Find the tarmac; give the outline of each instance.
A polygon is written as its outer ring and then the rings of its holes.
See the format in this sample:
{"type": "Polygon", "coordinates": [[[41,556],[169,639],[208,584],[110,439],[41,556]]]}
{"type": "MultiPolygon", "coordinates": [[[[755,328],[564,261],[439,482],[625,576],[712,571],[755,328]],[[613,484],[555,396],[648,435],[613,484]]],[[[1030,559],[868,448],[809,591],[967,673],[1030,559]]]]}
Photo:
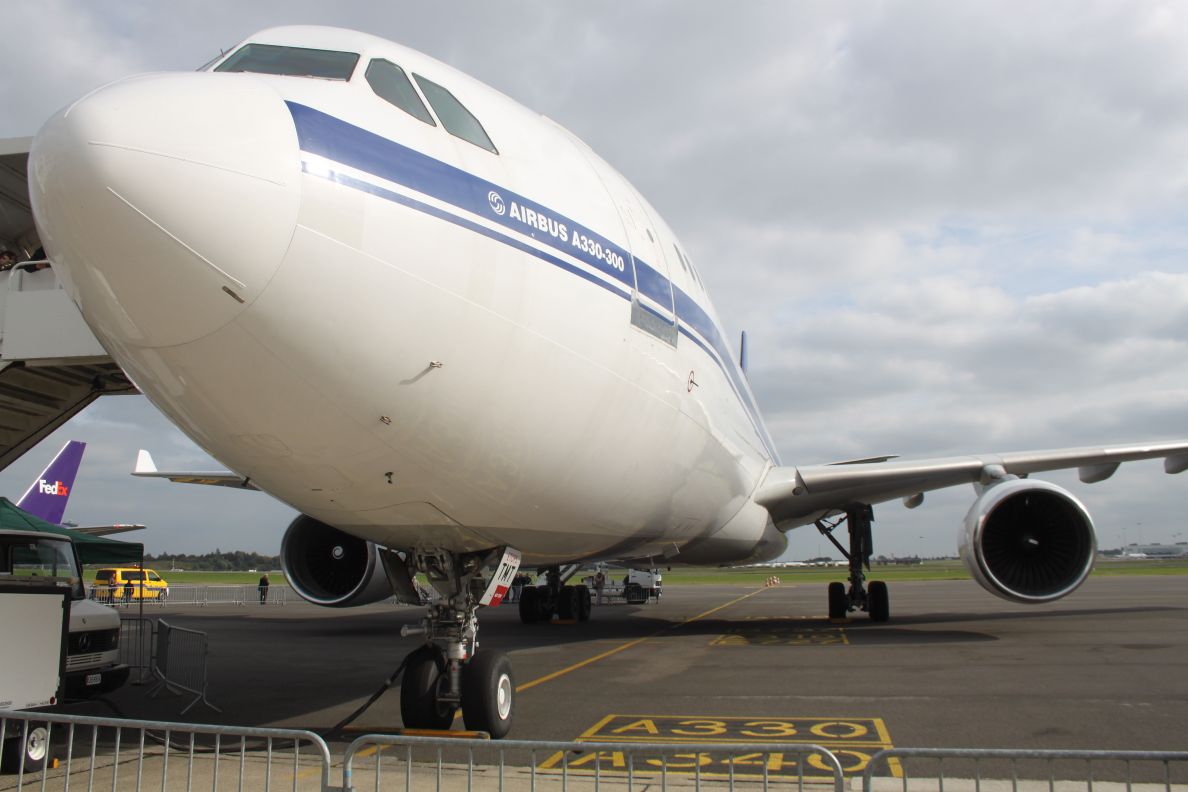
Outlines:
{"type": "MultiPolygon", "coordinates": [[[[816,742],[855,762],[884,746],[1127,750],[1187,750],[1188,739],[1188,577],[1094,577],[1070,597],[1049,606],[1022,606],[996,599],[971,581],[909,582],[891,584],[891,622],[876,625],[861,615],[839,624],[825,618],[825,586],[796,584],[794,574],[784,574],[781,587],[669,586],[658,603],[596,605],[590,623],[523,625],[514,605],[481,611],[480,648],[509,652],[518,690],[512,738],[526,740],[816,742]]],[[[331,737],[332,748],[361,734],[399,729],[399,690],[391,688],[346,728],[330,732],[379,689],[417,639],[399,637],[400,626],[419,622],[422,609],[384,604],[344,610],[289,604],[145,609],[172,624],[204,632],[209,640],[208,696],[221,712],[199,705],[179,717],[191,697],[148,695],[149,685],[130,685],[102,699],[67,709],[78,714],[306,729],[331,737]]]]}

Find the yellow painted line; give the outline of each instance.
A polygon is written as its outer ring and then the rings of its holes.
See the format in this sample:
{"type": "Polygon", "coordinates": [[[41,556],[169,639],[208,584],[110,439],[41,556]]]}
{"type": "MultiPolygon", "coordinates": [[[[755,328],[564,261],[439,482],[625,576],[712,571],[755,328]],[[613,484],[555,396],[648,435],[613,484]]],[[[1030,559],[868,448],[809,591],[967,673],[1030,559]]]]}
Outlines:
{"type": "Polygon", "coordinates": [[[650,635],[633,640],[614,648],[516,687],[517,693],[527,690],[560,677],[631,648],[660,635],[677,629],[758,594],[768,589],[760,588],[747,594],[734,599],[676,624],[664,628],[650,635]]]}
{"type": "Polygon", "coordinates": [[[649,735],[646,739],[634,739],[626,737],[607,737],[599,736],[597,740],[588,740],[588,742],[601,742],[626,745],[645,743],[670,744],[676,745],[713,743],[718,745],[753,744],[757,742],[794,746],[811,744],[823,746],[832,750],[850,748],[858,749],[867,748],[880,749],[893,748],[892,744],[873,741],[831,741],[827,739],[783,740],[771,740],[765,741],[754,738],[717,736],[709,737],[681,737],[653,736],[649,735]]]}

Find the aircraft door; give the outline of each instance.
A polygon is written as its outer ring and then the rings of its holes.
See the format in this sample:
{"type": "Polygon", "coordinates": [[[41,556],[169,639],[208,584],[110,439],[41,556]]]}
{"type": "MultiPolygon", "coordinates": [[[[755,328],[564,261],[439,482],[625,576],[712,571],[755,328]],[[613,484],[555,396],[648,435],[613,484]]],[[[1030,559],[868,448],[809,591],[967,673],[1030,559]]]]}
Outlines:
{"type": "Polygon", "coordinates": [[[606,185],[614,200],[629,241],[635,272],[635,288],[632,295],[632,325],[675,347],[677,340],[677,332],[672,289],[667,260],[660,237],[653,224],[645,207],[634,190],[616,173],[605,175],[606,185]]]}

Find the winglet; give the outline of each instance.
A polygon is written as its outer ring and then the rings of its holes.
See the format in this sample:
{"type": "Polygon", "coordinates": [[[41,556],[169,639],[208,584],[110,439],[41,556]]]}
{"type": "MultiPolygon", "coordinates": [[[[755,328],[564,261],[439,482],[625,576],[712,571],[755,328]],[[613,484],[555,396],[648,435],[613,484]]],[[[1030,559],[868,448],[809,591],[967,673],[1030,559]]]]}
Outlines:
{"type": "Polygon", "coordinates": [[[131,475],[151,475],[156,474],[158,470],[150,454],[147,450],[139,449],[134,469],[131,475]]]}

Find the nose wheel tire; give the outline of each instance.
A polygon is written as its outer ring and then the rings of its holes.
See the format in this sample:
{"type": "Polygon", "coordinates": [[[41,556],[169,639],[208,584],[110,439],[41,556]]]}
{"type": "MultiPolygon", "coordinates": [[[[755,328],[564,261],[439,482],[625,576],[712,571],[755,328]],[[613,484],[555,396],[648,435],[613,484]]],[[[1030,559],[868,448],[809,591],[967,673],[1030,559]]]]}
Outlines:
{"type": "Polygon", "coordinates": [[[422,646],[408,656],[402,678],[400,697],[402,722],[406,728],[431,729],[440,730],[451,728],[456,707],[440,700],[438,693],[440,681],[447,665],[441,653],[436,647],[422,646]]]}
{"type": "Polygon", "coordinates": [[[510,730],[514,713],[515,684],[510,661],[504,653],[497,651],[480,651],[465,664],[462,671],[462,706],[463,718],[467,729],[488,732],[495,740],[504,737],[510,730]]]}

